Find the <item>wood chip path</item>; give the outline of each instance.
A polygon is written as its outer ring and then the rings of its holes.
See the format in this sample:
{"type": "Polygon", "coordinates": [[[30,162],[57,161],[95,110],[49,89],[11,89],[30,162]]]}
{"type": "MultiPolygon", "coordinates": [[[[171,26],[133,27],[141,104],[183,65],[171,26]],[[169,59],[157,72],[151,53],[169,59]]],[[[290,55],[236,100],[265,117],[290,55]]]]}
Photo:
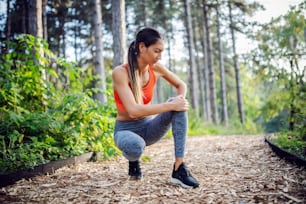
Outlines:
{"type": "Polygon", "coordinates": [[[306,203],[306,172],[305,168],[295,166],[277,157],[264,141],[264,135],[254,136],[214,136],[188,137],[185,162],[192,173],[200,181],[200,187],[195,189],[184,189],[169,182],[173,161],[173,138],[163,139],[155,145],[147,147],[144,155],[151,160],[142,163],[142,169],[144,176],[141,181],[129,181],[127,175],[127,161],[122,157],[103,162],[89,162],[59,169],[54,174],[35,177],[29,180],[22,180],[11,186],[0,189],[0,203],[35,203],[62,204],[74,203],[78,204],[101,203],[166,203],[206,203],[235,203],[239,204],[252,203],[306,203]]]}

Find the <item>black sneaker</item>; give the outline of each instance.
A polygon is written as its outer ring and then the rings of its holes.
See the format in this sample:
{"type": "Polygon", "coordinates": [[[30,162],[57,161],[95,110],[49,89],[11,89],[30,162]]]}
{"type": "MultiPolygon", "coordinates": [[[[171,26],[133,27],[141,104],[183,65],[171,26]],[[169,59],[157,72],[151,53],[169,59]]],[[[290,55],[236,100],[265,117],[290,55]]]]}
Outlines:
{"type": "Polygon", "coordinates": [[[128,175],[129,175],[131,180],[141,180],[142,176],[140,165],[140,162],[138,161],[129,161],[129,170],[128,175]]]}
{"type": "Polygon", "coordinates": [[[198,181],[194,178],[188,170],[184,163],[183,162],[175,172],[175,167],[174,165],[171,179],[171,182],[175,184],[180,184],[182,187],[187,188],[195,188],[199,186],[199,185],[198,181]]]}

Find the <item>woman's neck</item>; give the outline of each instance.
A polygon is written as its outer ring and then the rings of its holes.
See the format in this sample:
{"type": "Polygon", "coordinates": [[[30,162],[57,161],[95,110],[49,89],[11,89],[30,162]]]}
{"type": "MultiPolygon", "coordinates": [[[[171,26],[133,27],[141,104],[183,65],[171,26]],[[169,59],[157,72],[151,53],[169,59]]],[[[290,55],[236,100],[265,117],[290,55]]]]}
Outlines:
{"type": "Polygon", "coordinates": [[[138,64],[139,70],[141,74],[144,73],[146,73],[148,69],[149,65],[146,63],[140,61],[142,60],[138,60],[138,64]]]}

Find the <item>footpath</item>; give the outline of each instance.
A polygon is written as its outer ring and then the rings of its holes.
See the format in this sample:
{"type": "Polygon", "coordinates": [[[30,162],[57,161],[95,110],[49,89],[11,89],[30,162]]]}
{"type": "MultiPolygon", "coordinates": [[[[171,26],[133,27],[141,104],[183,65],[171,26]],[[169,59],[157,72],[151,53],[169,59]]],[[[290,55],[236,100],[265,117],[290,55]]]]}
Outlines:
{"type": "Polygon", "coordinates": [[[62,204],[75,203],[79,204],[98,203],[137,203],[141,204],[146,203],[197,203],[201,204],[216,203],[234,203],[238,204],[255,203],[306,203],[306,169],[287,162],[276,155],[265,141],[263,135],[235,135],[231,136],[206,136],[188,137],[187,141],[185,162],[195,178],[199,179],[200,187],[195,189],[184,189],[170,183],[170,176],[174,159],[173,138],[163,139],[154,145],[146,148],[142,165],[143,179],[139,181],[132,181],[127,178],[128,162],[122,157],[103,162],[87,162],[56,170],[54,174],[37,176],[27,180],[23,179],[10,186],[0,188],[0,203],[35,203],[62,204]]]}

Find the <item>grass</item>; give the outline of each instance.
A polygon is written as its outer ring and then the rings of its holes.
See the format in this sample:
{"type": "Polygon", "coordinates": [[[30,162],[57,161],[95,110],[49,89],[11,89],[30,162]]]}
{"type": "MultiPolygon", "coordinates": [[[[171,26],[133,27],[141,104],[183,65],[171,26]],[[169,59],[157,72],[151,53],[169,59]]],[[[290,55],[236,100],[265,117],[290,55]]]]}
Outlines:
{"type": "Polygon", "coordinates": [[[277,133],[275,137],[271,138],[271,141],[278,146],[288,151],[289,152],[294,154],[306,160],[306,142],[301,136],[293,134],[291,134],[287,132],[282,132],[284,133],[277,133]]]}

